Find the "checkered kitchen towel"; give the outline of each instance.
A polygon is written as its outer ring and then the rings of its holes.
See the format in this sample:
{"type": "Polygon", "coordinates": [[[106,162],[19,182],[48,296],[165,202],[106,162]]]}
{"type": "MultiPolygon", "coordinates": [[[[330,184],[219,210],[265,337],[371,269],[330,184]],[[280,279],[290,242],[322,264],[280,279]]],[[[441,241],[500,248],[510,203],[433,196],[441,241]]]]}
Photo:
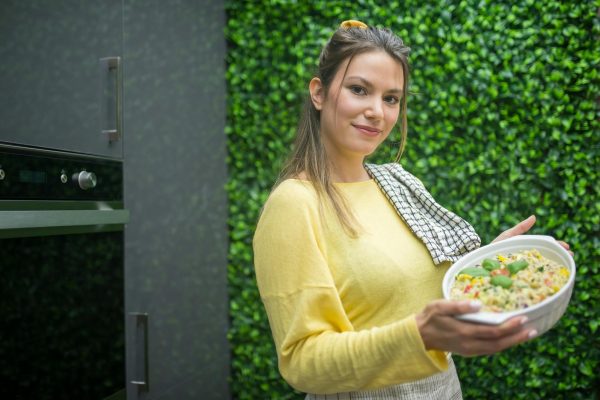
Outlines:
{"type": "Polygon", "coordinates": [[[404,170],[402,166],[396,163],[390,163],[381,165],[366,164],[365,167],[370,176],[375,180],[380,188],[393,205],[398,213],[410,228],[425,245],[429,251],[435,264],[447,261],[456,261],[463,255],[478,248],[481,244],[481,240],[471,225],[460,217],[439,205],[416,177],[404,170]]]}

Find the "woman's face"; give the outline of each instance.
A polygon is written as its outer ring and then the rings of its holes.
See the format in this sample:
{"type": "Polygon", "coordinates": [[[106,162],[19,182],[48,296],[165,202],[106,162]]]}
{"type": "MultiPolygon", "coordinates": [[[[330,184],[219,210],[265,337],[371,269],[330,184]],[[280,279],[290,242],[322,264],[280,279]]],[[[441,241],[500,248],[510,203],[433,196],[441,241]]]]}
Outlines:
{"type": "Polygon", "coordinates": [[[320,112],[321,136],[329,158],[337,165],[342,165],[348,162],[363,162],[365,157],[373,152],[385,140],[396,123],[399,116],[400,102],[403,95],[402,90],[404,81],[402,67],[399,62],[383,51],[372,51],[354,56],[347,69],[348,60],[342,63],[333,80],[326,94],[320,80],[315,77],[310,84],[311,97],[315,106],[320,112]]]}

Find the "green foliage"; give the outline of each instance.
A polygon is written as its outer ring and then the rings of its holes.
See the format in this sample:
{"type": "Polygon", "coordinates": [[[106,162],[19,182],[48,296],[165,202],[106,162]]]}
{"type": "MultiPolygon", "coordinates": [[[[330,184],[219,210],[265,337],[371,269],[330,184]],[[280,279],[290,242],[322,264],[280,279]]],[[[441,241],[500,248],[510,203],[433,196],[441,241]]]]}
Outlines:
{"type": "MultiPolygon", "coordinates": [[[[592,399],[600,394],[600,245],[599,160],[600,144],[598,97],[600,93],[598,38],[600,34],[599,0],[499,1],[486,0],[440,1],[302,1],[284,0],[228,1],[228,118],[230,229],[229,277],[231,306],[232,390],[236,399],[302,399],[280,378],[267,320],[256,288],[252,262],[252,235],[259,213],[293,138],[297,117],[322,45],[343,19],[359,19],[371,25],[390,27],[411,47],[411,92],[409,98],[409,139],[402,164],[421,179],[440,203],[471,221],[485,242],[532,213],[539,217],[533,233],[550,234],[570,242],[579,272],[571,304],[558,325],[541,338],[494,356],[456,359],[465,398],[550,399],[592,399]]],[[[389,162],[395,154],[394,137],[370,161],[389,162]]]]}

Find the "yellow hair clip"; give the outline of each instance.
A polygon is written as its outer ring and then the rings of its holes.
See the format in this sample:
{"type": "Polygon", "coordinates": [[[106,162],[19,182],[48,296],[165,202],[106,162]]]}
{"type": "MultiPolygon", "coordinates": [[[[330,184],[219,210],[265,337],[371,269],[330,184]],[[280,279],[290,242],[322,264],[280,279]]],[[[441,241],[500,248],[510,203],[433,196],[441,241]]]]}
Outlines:
{"type": "Polygon", "coordinates": [[[347,21],[343,21],[340,25],[340,28],[348,29],[350,28],[354,28],[367,29],[368,27],[366,24],[360,21],[356,20],[345,20],[347,21]]]}

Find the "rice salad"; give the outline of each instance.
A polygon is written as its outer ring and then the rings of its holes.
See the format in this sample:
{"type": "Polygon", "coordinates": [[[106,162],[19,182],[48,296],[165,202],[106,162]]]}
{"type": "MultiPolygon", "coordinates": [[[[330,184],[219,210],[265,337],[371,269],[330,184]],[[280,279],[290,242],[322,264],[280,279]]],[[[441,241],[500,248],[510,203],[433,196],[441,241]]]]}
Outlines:
{"type": "Polygon", "coordinates": [[[532,249],[504,255],[499,254],[492,258],[486,258],[481,263],[474,266],[465,268],[456,275],[450,294],[450,298],[456,300],[479,300],[482,304],[481,311],[496,312],[512,311],[530,307],[557,293],[568,281],[570,272],[566,267],[542,256],[538,250],[532,249]]]}

